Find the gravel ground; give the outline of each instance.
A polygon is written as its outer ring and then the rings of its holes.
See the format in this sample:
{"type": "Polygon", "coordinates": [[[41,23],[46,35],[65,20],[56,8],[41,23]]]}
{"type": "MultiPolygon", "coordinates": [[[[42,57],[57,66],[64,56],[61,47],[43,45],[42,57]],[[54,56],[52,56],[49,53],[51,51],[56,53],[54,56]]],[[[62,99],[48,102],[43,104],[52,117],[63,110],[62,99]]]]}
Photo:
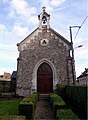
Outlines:
{"type": "Polygon", "coordinates": [[[36,108],[35,113],[34,120],[46,120],[46,119],[50,120],[54,120],[53,110],[52,109],[48,100],[40,100],[37,105],[36,108]]]}

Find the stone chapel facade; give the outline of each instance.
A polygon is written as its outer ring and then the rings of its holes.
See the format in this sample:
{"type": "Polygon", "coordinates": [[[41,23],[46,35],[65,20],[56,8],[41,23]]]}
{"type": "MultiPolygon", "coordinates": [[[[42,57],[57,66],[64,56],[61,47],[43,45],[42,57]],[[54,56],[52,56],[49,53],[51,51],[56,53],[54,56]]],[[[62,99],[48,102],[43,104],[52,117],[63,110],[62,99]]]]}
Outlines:
{"type": "Polygon", "coordinates": [[[70,53],[71,47],[71,43],[53,29],[50,26],[50,15],[47,13],[46,12],[44,7],[43,10],[39,16],[38,14],[39,23],[39,27],[34,30],[31,34],[27,36],[24,40],[17,44],[19,52],[19,56],[17,60],[17,79],[16,94],[20,96],[24,96],[30,94],[28,93],[37,92],[42,94],[46,94],[52,92],[56,89],[56,85],[57,83],[62,84],[71,84],[73,80],[72,79],[72,70],[70,53]]]}

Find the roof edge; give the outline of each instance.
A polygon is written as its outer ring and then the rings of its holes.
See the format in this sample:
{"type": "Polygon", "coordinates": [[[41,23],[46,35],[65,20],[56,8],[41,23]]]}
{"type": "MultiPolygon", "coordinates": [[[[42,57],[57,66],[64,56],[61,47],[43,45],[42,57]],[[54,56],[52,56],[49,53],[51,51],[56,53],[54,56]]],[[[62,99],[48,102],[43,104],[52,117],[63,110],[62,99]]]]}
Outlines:
{"type": "Polygon", "coordinates": [[[30,36],[40,27],[38,27],[26,37],[19,43],[17,43],[17,47],[18,46],[22,43],[30,36]]]}
{"type": "Polygon", "coordinates": [[[60,39],[61,37],[63,41],[69,45],[71,45],[71,42],[70,42],[65,38],[53,29],[50,27],[50,30],[60,37],[60,39]]]}

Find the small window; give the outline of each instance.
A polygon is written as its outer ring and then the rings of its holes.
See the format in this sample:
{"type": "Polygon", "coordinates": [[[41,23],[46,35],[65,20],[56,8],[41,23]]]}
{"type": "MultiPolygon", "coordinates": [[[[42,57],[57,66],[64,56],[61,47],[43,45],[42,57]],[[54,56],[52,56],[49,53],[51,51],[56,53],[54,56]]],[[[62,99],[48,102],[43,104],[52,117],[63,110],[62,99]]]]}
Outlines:
{"type": "Polygon", "coordinates": [[[47,39],[43,39],[42,41],[41,39],[41,44],[42,46],[46,46],[48,44],[48,40],[47,39]]]}

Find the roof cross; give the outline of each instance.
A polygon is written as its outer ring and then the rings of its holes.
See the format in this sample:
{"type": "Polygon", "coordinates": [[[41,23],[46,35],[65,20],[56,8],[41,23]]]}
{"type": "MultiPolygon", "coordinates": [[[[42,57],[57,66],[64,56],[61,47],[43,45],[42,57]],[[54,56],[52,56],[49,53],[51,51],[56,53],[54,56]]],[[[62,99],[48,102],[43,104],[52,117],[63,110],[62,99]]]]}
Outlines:
{"type": "Polygon", "coordinates": [[[46,7],[44,5],[42,8],[44,12],[46,8],[46,7]]]}

